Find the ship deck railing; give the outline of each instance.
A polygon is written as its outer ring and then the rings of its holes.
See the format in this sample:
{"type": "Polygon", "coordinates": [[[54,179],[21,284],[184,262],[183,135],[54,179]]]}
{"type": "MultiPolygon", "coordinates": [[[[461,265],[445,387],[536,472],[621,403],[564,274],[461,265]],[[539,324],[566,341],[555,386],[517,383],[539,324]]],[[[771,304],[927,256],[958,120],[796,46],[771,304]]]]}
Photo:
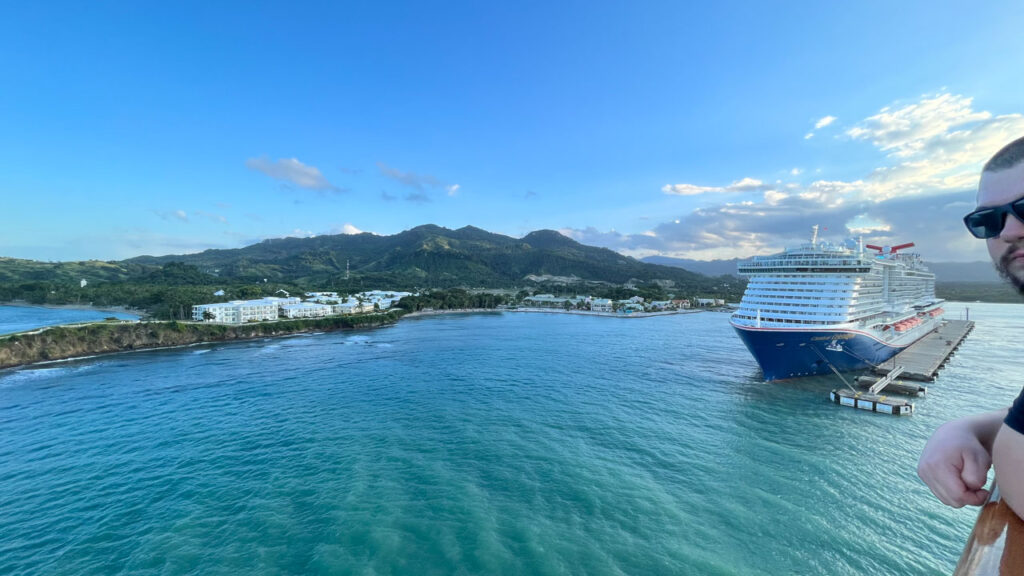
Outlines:
{"type": "Polygon", "coordinates": [[[1024,574],[1024,522],[999,495],[998,487],[993,483],[990,500],[982,507],[954,572],[954,576],[984,576],[1024,574]]]}

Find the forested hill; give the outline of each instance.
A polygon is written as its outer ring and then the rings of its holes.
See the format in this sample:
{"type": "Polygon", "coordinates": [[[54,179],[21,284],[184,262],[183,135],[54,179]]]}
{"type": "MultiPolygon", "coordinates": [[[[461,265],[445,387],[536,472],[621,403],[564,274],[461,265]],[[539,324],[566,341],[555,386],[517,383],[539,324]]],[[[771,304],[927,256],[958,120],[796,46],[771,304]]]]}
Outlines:
{"type": "Polygon", "coordinates": [[[705,261],[675,258],[657,255],[645,257],[640,260],[643,262],[681,268],[694,272],[706,275],[713,276],[730,275],[737,276],[737,267],[741,259],[717,260],[705,261]]]}
{"type": "Polygon", "coordinates": [[[743,287],[734,279],[711,278],[679,268],[645,263],[604,248],[586,246],[552,230],[535,231],[522,238],[513,238],[469,226],[455,230],[426,224],[391,236],[364,234],[274,239],[237,249],[206,251],[190,255],[142,256],[118,262],[78,262],[50,263],[0,258],[0,288],[10,288],[1,297],[18,297],[19,292],[60,291],[86,280],[88,285],[113,283],[158,286],[236,286],[244,284],[282,284],[310,289],[423,289],[459,287],[502,288],[596,283],[615,286],[655,282],[673,293],[737,298],[743,287]],[[21,285],[23,290],[10,290],[21,285]]]}
{"type": "Polygon", "coordinates": [[[644,263],[607,249],[586,246],[551,230],[536,231],[518,239],[469,226],[455,230],[432,225],[424,225],[390,236],[365,233],[354,235],[328,235],[309,238],[288,238],[267,240],[244,248],[229,250],[209,250],[197,254],[156,257],[140,257],[125,261],[123,265],[150,268],[173,262],[188,264],[213,277],[255,281],[285,281],[313,284],[339,280],[347,276],[360,278],[366,283],[392,286],[396,288],[469,286],[474,287],[507,287],[521,285],[528,280],[561,282],[588,281],[622,284],[632,281],[668,280],[680,288],[700,289],[712,279],[682,269],[644,263]]]}

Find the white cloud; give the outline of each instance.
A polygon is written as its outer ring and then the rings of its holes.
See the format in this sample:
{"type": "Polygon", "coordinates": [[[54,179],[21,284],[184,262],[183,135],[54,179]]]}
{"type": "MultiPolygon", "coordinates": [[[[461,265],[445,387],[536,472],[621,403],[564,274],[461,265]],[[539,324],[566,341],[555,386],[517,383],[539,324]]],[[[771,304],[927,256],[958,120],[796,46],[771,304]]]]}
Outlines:
{"type": "Polygon", "coordinates": [[[262,157],[246,159],[246,166],[253,170],[261,172],[273,179],[305,189],[334,192],[343,192],[344,190],[330,183],[316,167],[304,164],[295,158],[284,158],[273,161],[263,155],[262,157]]]}
{"type": "Polygon", "coordinates": [[[828,115],[818,120],[815,124],[815,129],[817,130],[825,127],[831,125],[837,118],[834,116],[828,115]]]}
{"type": "Polygon", "coordinates": [[[173,214],[174,217],[182,221],[188,222],[188,217],[187,213],[183,210],[176,210],[173,214]]]}
{"type": "Polygon", "coordinates": [[[852,138],[869,140],[878,148],[900,158],[915,156],[924,151],[934,148],[938,141],[953,136],[951,129],[967,125],[974,125],[992,118],[991,113],[985,111],[977,112],[972,109],[972,98],[946,93],[942,93],[896,109],[886,107],[847,131],[852,138]]]}
{"type": "Polygon", "coordinates": [[[661,190],[666,194],[686,196],[697,195],[709,192],[717,192],[722,191],[722,188],[695,186],[691,184],[678,184],[674,185],[665,185],[661,190]]]}
{"type": "Polygon", "coordinates": [[[769,190],[764,192],[764,199],[767,204],[772,205],[777,205],[780,201],[784,200],[790,196],[786,193],[773,190],[769,190]]]}
{"type": "MultiPolygon", "coordinates": [[[[869,141],[885,157],[880,165],[860,179],[848,182],[820,180],[802,189],[795,183],[767,185],[749,176],[724,187],[698,187],[682,184],[672,187],[693,194],[711,191],[718,192],[768,191],[774,189],[790,190],[805,199],[813,199],[833,206],[852,201],[866,201],[877,202],[910,195],[931,195],[975,187],[981,164],[1004,144],[1024,133],[1024,116],[1017,114],[996,116],[986,111],[976,111],[971,108],[972,99],[957,95],[941,94],[934,96],[925,96],[918,102],[898,107],[887,107],[849,129],[846,133],[854,141],[869,141]]],[[[828,116],[818,121],[831,124],[835,117],[828,116]]],[[[801,174],[802,170],[795,168],[789,171],[794,176],[801,174]]]]}
{"type": "Polygon", "coordinates": [[[456,196],[460,188],[460,184],[455,184],[453,185],[447,186],[447,188],[446,188],[448,196],[456,196]]]}
{"type": "Polygon", "coordinates": [[[759,180],[747,177],[745,177],[725,187],[715,187],[699,186],[691,184],[684,184],[666,185],[661,188],[663,193],[672,195],[691,196],[712,192],[717,193],[731,193],[757,191],[765,190],[772,187],[759,180]]]}
{"type": "MultiPolygon", "coordinates": [[[[836,239],[852,235],[865,235],[865,240],[879,245],[916,241],[926,259],[963,261],[986,258],[983,245],[968,240],[959,218],[970,209],[982,164],[997,150],[1024,133],[1024,116],[1016,114],[999,115],[974,108],[971,98],[947,93],[923,96],[916,102],[886,107],[846,130],[847,139],[828,140],[827,144],[834,147],[870,145],[877,162],[858,177],[838,179],[814,169],[819,178],[808,184],[778,181],[769,184],[748,176],[724,186],[673,185],[662,188],[664,193],[692,196],[700,194],[761,191],[755,202],[749,194],[740,200],[701,207],[635,235],[589,229],[574,231],[569,235],[582,242],[604,246],[629,254],[652,250],[665,255],[702,259],[738,257],[769,253],[805,241],[811,225],[818,223],[836,239]]],[[[789,173],[794,176],[804,172],[794,168],[789,173]]]]}
{"type": "Polygon", "coordinates": [[[348,235],[361,234],[365,232],[350,223],[346,223],[339,227],[333,227],[328,230],[317,233],[311,230],[296,228],[289,232],[274,236],[269,236],[262,239],[271,239],[292,237],[299,238],[314,238],[318,236],[322,236],[343,234],[348,235]]]}
{"type": "Polygon", "coordinates": [[[977,260],[985,257],[984,245],[969,241],[958,217],[965,211],[959,204],[964,192],[953,192],[943,196],[901,198],[859,205],[845,201],[833,206],[821,202],[819,197],[805,198],[794,196],[778,199],[774,202],[741,202],[697,209],[683,217],[663,223],[648,231],[636,234],[604,232],[591,228],[562,232],[585,244],[603,246],[631,255],[650,251],[669,256],[704,260],[768,254],[808,241],[812,224],[821,224],[821,238],[837,241],[862,234],[865,241],[882,245],[892,245],[914,240],[928,260],[977,260]],[[899,225],[889,224],[895,215],[900,218],[899,225]],[[908,214],[914,214],[915,218],[904,218],[908,214]]]}
{"type": "Polygon", "coordinates": [[[860,180],[853,182],[834,181],[818,180],[813,182],[797,195],[802,199],[816,202],[825,207],[835,207],[845,202],[850,195],[854,194],[863,189],[864,183],[860,180]]]}
{"type": "Polygon", "coordinates": [[[765,185],[762,181],[747,177],[745,177],[740,180],[734,182],[726,189],[731,192],[736,191],[736,192],[753,191],[763,189],[765,185]]]}
{"type": "Polygon", "coordinates": [[[845,227],[851,234],[858,235],[868,235],[880,232],[889,232],[893,229],[891,225],[877,218],[872,217],[865,213],[860,213],[846,222],[845,227]]]}
{"type": "Polygon", "coordinates": [[[818,120],[814,125],[814,129],[805,134],[804,139],[809,140],[815,136],[815,130],[819,130],[830,125],[834,123],[837,118],[835,116],[827,115],[818,120]]]}
{"type": "Polygon", "coordinates": [[[864,198],[875,202],[907,195],[928,195],[975,187],[981,165],[998,149],[1024,132],[1024,116],[1017,114],[997,116],[985,111],[975,111],[972,107],[972,98],[944,93],[925,97],[918,102],[898,107],[887,107],[848,130],[846,134],[855,140],[867,141],[886,154],[888,161],[875,169],[865,178],[864,198]]]}

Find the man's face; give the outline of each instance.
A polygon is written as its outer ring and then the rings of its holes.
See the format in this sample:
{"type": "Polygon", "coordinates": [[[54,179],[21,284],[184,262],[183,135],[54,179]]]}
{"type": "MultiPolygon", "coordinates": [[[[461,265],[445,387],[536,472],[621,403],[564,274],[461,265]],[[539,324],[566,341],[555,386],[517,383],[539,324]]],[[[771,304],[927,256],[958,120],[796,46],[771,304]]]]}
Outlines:
{"type": "MultiPolygon", "coordinates": [[[[989,253],[1000,274],[1005,278],[1020,292],[1024,295],[1024,224],[1013,215],[1008,213],[1002,233],[998,236],[986,240],[989,253]]],[[[1024,162],[1012,168],[996,172],[983,172],[979,186],[978,199],[978,207],[988,207],[1002,205],[1024,197],[1024,162]]]]}

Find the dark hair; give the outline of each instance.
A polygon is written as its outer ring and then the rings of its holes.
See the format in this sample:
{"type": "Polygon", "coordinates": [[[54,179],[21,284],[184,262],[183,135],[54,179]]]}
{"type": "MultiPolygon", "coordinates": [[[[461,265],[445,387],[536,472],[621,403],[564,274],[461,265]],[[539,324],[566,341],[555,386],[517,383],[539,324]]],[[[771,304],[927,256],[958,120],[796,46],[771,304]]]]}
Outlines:
{"type": "Polygon", "coordinates": [[[1008,144],[998,151],[983,167],[983,172],[994,172],[1012,168],[1024,161],[1024,136],[1008,144]]]}

